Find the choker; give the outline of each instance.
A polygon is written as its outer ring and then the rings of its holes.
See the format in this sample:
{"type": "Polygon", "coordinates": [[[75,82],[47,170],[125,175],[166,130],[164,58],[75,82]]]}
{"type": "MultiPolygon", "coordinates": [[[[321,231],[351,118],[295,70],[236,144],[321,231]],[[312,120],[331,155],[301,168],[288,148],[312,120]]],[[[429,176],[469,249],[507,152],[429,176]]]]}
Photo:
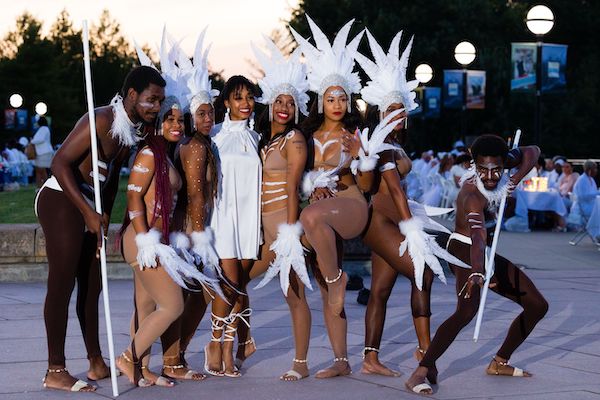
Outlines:
{"type": "Polygon", "coordinates": [[[482,181],[475,170],[470,170],[465,174],[461,180],[461,186],[462,182],[471,181],[477,188],[482,195],[486,198],[488,205],[488,210],[494,212],[497,210],[500,205],[502,198],[509,195],[510,192],[514,189],[515,185],[510,180],[508,174],[504,173],[495,189],[491,190],[486,189],[482,181]]]}
{"type": "Polygon", "coordinates": [[[124,108],[122,97],[118,94],[113,97],[110,103],[113,109],[113,113],[114,117],[110,131],[112,138],[117,139],[120,145],[123,145],[129,147],[133,146],[143,138],[140,131],[142,124],[142,122],[135,124],[131,121],[124,108]]]}

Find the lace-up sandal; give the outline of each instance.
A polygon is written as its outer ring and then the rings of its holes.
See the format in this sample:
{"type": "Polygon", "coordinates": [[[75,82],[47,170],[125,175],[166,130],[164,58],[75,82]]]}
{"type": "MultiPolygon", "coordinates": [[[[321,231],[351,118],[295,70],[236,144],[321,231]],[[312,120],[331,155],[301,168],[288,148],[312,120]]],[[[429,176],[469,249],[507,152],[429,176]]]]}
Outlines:
{"type": "Polygon", "coordinates": [[[520,377],[531,377],[532,374],[520,368],[515,367],[510,365],[510,361],[500,361],[495,357],[494,357],[487,368],[485,372],[489,375],[503,376],[520,377]]]}
{"type": "MultiPolygon", "coordinates": [[[[225,329],[223,335],[223,342],[233,342],[235,338],[235,335],[237,331],[237,328],[230,325],[237,316],[236,314],[232,314],[233,318],[229,320],[229,324],[225,326],[225,329]]],[[[227,377],[234,378],[238,378],[242,376],[238,368],[234,364],[234,369],[232,372],[226,371],[225,363],[226,362],[222,361],[222,365],[223,375],[227,377]]]]}
{"type": "MultiPolygon", "coordinates": [[[[290,369],[281,376],[280,375],[280,380],[287,381],[297,381],[305,378],[309,376],[309,374],[304,375],[293,369],[290,369]]],[[[307,364],[307,359],[300,359],[294,358],[293,361],[296,364],[307,364]]]]}
{"type": "MultiPolygon", "coordinates": [[[[221,343],[221,338],[217,338],[213,335],[215,331],[223,331],[224,327],[230,320],[226,317],[220,317],[212,313],[211,314],[211,342],[217,342],[221,343]]],[[[209,367],[209,354],[208,350],[210,344],[207,344],[204,348],[205,357],[204,368],[205,372],[210,375],[221,377],[224,375],[222,370],[214,370],[209,367]]]]}
{"type": "Polygon", "coordinates": [[[53,373],[57,374],[66,373],[68,374],[68,370],[65,368],[59,368],[57,369],[47,369],[45,376],[42,381],[44,389],[45,388],[68,391],[73,392],[92,392],[96,391],[96,387],[80,379],[76,380],[76,382],[69,388],[64,388],[54,387],[48,386],[47,382],[48,374],[53,373]]]}
{"type": "Polygon", "coordinates": [[[117,360],[117,366],[122,373],[128,377],[131,383],[138,387],[148,387],[153,385],[154,383],[144,378],[142,370],[146,367],[141,366],[139,361],[135,362],[127,356],[127,352],[123,352],[117,360]],[[131,375],[129,375],[127,369],[121,366],[119,362],[124,362],[132,366],[133,370],[131,375]]]}

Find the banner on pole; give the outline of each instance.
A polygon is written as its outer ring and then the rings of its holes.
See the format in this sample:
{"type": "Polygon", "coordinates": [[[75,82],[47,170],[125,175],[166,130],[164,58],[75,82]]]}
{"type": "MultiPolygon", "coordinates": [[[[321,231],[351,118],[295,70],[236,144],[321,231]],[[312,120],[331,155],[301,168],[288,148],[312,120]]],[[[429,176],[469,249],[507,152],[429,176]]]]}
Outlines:
{"type": "Polygon", "coordinates": [[[536,70],[537,48],[535,43],[511,43],[511,63],[512,69],[511,90],[520,91],[534,91],[536,83],[536,70]]]}
{"type": "Polygon", "coordinates": [[[562,91],[566,89],[566,74],[565,76],[567,61],[567,45],[555,44],[543,44],[542,51],[542,93],[562,91]]]}
{"type": "Polygon", "coordinates": [[[484,109],[485,107],[486,71],[476,70],[468,70],[467,73],[467,103],[466,105],[467,109],[484,109]]]}
{"type": "Polygon", "coordinates": [[[454,109],[458,109],[462,108],[463,100],[463,70],[444,70],[443,106],[445,108],[454,109]]]}
{"type": "Polygon", "coordinates": [[[441,87],[427,87],[424,89],[422,106],[423,108],[423,118],[439,118],[440,114],[441,106],[441,87]]]}

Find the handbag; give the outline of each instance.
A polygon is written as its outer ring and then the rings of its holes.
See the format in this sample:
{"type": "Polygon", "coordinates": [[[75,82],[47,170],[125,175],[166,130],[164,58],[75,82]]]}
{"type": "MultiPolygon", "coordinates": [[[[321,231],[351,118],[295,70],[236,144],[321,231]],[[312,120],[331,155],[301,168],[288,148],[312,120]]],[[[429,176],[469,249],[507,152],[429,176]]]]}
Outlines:
{"type": "Polygon", "coordinates": [[[35,146],[34,144],[29,143],[25,148],[24,150],[25,154],[26,155],[28,160],[35,160],[37,155],[36,153],[35,146]]]}

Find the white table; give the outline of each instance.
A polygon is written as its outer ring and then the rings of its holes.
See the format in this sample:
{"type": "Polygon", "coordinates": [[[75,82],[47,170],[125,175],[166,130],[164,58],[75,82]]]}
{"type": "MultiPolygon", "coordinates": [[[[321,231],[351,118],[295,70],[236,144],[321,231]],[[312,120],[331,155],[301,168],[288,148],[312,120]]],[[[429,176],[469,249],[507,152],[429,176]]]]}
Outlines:
{"type": "Polygon", "coordinates": [[[587,230],[590,235],[597,238],[600,237],[600,196],[597,196],[595,200],[593,209],[587,224],[586,227],[587,230]]]}
{"type": "Polygon", "coordinates": [[[516,203],[515,215],[526,219],[528,215],[528,210],[545,211],[552,211],[563,217],[567,215],[567,210],[563,200],[558,191],[552,190],[544,192],[535,192],[518,189],[515,191],[516,203]]]}

